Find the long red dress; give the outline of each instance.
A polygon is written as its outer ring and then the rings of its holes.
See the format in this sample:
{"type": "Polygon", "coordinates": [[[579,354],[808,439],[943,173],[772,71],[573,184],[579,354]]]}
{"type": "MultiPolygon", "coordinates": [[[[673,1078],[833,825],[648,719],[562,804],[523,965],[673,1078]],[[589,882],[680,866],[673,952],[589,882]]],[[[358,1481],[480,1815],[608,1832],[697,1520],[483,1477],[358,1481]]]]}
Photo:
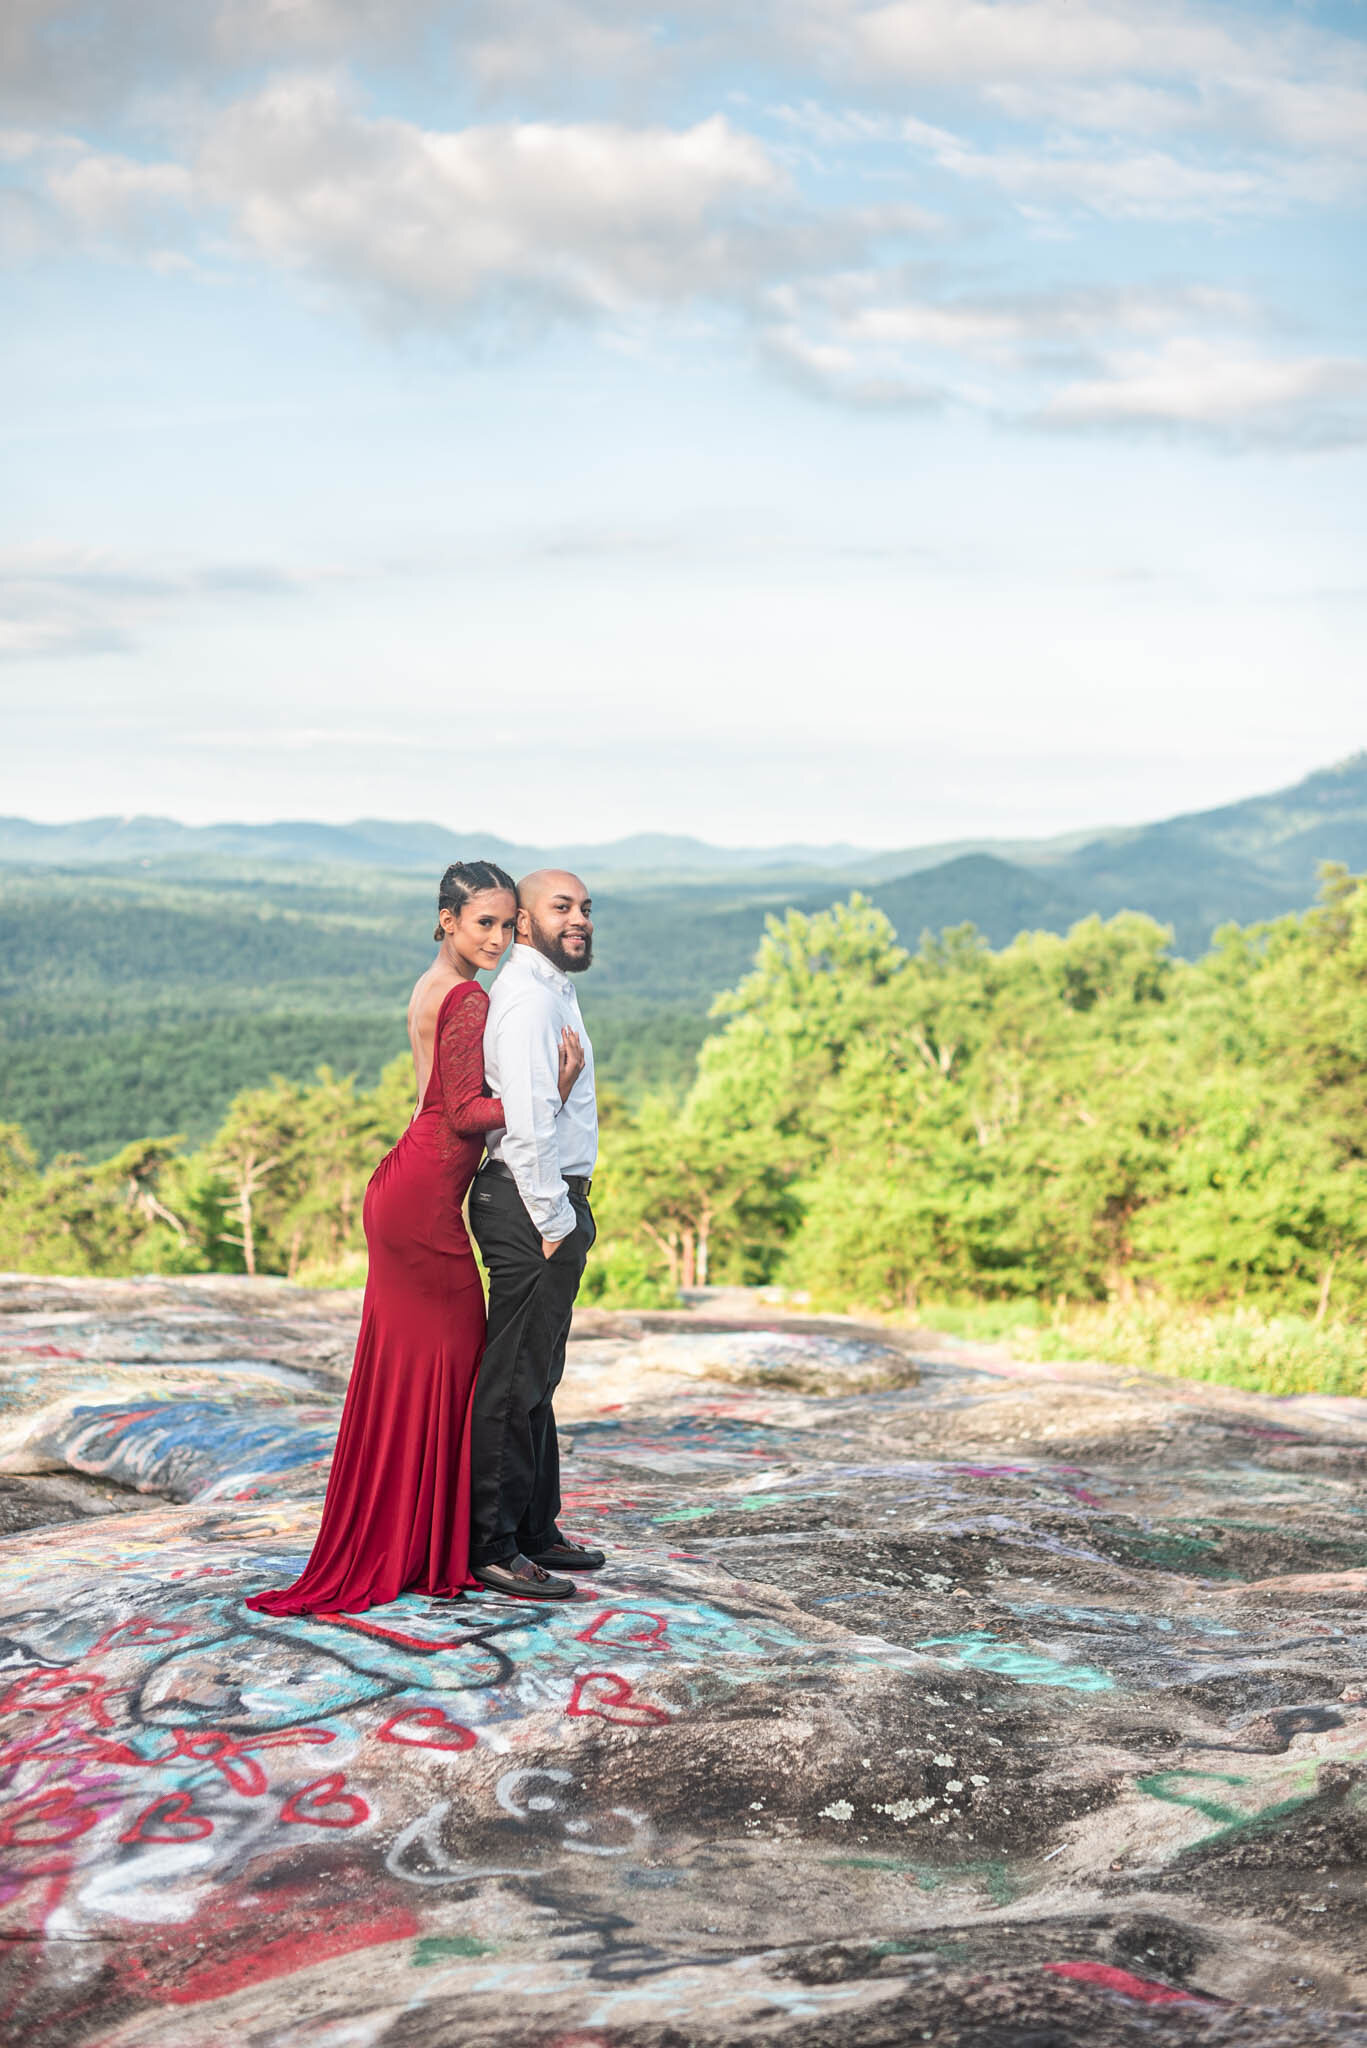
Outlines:
{"type": "Polygon", "coordinates": [[[503,1124],[502,1104],[483,1095],[483,1030],[489,1000],[477,982],[453,987],[438,1011],[431,1072],[419,1113],[370,1179],[363,1208],[370,1263],[360,1329],[318,1536],[305,1571],[292,1586],[247,1598],[247,1607],[274,1615],[357,1611],[393,1600],[406,1589],[449,1599],[474,1582],[469,1573],[469,1410],[485,1336],[485,1298],[462,1215],[462,1202],[482,1154],[484,1133],[503,1124]]]}

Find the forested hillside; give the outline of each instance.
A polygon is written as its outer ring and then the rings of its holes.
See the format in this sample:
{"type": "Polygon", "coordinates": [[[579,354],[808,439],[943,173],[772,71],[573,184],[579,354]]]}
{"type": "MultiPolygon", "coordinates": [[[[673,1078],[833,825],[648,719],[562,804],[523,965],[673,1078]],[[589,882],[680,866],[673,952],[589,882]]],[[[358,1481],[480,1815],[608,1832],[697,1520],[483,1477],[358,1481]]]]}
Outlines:
{"type": "MultiPolygon", "coordinates": [[[[165,819],[106,819],[59,827],[0,819],[0,1118],[21,1125],[41,1160],[72,1150],[98,1159],[152,1129],[202,1143],[238,1092],[276,1075],[302,1083],[323,1063],[369,1087],[404,1045],[403,1012],[411,982],[429,958],[434,878],[456,847],[441,827],[363,820],[346,827],[303,823],[187,828],[165,819]]],[[[998,948],[1023,931],[1065,932],[1093,911],[1142,910],[1171,925],[1176,953],[1197,958],[1221,921],[1267,919],[1311,901],[1317,860],[1367,861],[1367,755],[1271,796],[1139,829],[997,847],[920,848],[874,857],[847,846],[729,850],[656,834],[561,854],[582,861],[597,895],[598,957],[584,994],[605,1083],[633,1103],[646,1091],[687,1089],[715,995],[744,973],[771,913],[820,911],[855,880],[889,918],[903,944],[966,922],[998,948]]],[[[482,838],[479,846],[521,869],[545,851],[482,838]]]]}
{"type": "MultiPolygon", "coordinates": [[[[725,999],[686,1096],[646,1095],[631,1109],[608,1103],[596,1197],[600,1228],[589,1298],[660,1301],[703,1279],[791,1283],[835,1304],[907,1310],[923,1298],[1102,1301],[1141,1289],[1172,1303],[1252,1303],[1321,1319],[1367,1306],[1367,879],[1331,872],[1318,907],[1260,928],[1229,927],[1199,963],[1173,958],[1163,929],[1135,914],[1082,921],[1065,937],[1035,932],[997,950],[965,927],[904,949],[886,918],[864,898],[771,922],[751,971],[725,999]]],[[[400,1057],[370,1091],[325,1072],[305,1086],[279,1081],[242,1092],[208,1142],[187,1156],[150,1136],[99,1167],[63,1160],[41,1173],[17,1128],[0,1142],[0,1266],[79,1272],[228,1269],[345,1279],[363,1267],[360,1198],[372,1166],[403,1128],[413,1100],[410,1064],[400,1057]]]]}
{"type": "MultiPolygon", "coordinates": [[[[184,879],[162,869],[0,870],[0,1119],[20,1125],[43,1158],[72,1149],[98,1159],[150,1129],[201,1141],[217,1125],[234,1095],[277,1074],[302,1082],[322,1063],[373,1085],[385,1063],[406,1048],[404,1013],[412,982],[432,959],[433,882],[332,869],[309,874],[219,869],[184,879]]],[[[630,1096],[651,1087],[686,1085],[714,993],[742,971],[778,893],[737,905],[732,890],[600,898],[602,937],[589,1000],[604,1080],[630,1096]]]]}
{"type": "MultiPolygon", "coordinates": [[[[328,869],[302,873],[217,864],[184,877],[166,865],[74,870],[0,868],[0,1119],[21,1125],[43,1159],[65,1150],[102,1157],[150,1129],[205,1139],[235,1094],[276,1074],[302,1082],[322,1063],[369,1086],[406,1043],[403,1014],[412,982],[430,960],[434,885],[403,876],[328,869]]],[[[830,891],[701,883],[596,896],[597,960],[583,991],[604,1082],[632,1100],[645,1089],[686,1088],[715,995],[744,973],[771,913],[828,904],[830,891]]],[[[1028,925],[1067,927],[1086,907],[989,856],[974,856],[878,889],[899,930],[909,935],[968,919],[998,944],[1028,925]]]]}

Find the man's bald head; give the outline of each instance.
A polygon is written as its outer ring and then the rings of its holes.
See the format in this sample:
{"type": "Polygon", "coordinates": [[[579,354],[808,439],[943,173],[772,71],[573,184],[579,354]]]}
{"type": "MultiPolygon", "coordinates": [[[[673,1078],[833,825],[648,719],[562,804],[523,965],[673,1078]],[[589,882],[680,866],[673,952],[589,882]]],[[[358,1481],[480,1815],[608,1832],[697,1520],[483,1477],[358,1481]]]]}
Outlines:
{"type": "Polygon", "coordinates": [[[590,896],[582,879],[570,871],[546,867],[528,874],[518,882],[517,943],[534,948],[564,973],[579,973],[591,965],[593,928],[590,896]]]}
{"type": "Polygon", "coordinates": [[[542,899],[555,893],[565,894],[577,902],[587,897],[587,891],[581,878],[570,871],[544,867],[525,876],[517,883],[517,899],[520,907],[529,910],[535,909],[542,899]]]}

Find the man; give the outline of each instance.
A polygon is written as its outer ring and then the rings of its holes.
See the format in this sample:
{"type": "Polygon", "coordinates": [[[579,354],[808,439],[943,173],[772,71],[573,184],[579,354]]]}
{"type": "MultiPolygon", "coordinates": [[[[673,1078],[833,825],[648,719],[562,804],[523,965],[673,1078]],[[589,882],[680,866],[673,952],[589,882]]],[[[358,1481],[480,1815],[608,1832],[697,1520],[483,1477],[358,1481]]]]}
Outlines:
{"type": "Polygon", "coordinates": [[[488,1330],[472,1410],[472,1575],[486,1587],[512,1597],[541,1600],[571,1597],[575,1584],[553,1570],[597,1569],[604,1553],[574,1545],[559,1532],[559,1456],[552,1400],[562,1374],[572,1309],[595,1232],[588,1196],[598,1146],[592,1051],[570,977],[588,969],[592,956],[591,902],[583,881],[569,872],[544,869],[519,882],[515,943],[491,990],[484,1042],[486,1082],[505,1107],[505,1129],[488,1134],[488,1158],[472,1184],[470,1222],[489,1276],[488,1330]],[[562,1106],[558,1088],[558,1050],[565,1026],[580,1035],[586,1063],[562,1106]]]}

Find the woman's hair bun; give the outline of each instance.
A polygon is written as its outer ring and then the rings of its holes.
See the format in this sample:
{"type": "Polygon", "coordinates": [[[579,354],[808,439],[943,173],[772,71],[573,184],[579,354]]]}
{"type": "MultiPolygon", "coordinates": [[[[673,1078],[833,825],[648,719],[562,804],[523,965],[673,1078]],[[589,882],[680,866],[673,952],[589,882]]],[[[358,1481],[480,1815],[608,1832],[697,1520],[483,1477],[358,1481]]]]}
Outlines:
{"type": "MultiPolygon", "coordinates": [[[[502,889],[516,894],[516,885],[507,872],[493,862],[478,860],[470,862],[458,861],[448,866],[439,883],[437,904],[438,914],[447,908],[457,915],[471,896],[494,889],[502,889]]],[[[439,921],[434,930],[434,940],[440,942],[444,935],[439,921]]]]}

